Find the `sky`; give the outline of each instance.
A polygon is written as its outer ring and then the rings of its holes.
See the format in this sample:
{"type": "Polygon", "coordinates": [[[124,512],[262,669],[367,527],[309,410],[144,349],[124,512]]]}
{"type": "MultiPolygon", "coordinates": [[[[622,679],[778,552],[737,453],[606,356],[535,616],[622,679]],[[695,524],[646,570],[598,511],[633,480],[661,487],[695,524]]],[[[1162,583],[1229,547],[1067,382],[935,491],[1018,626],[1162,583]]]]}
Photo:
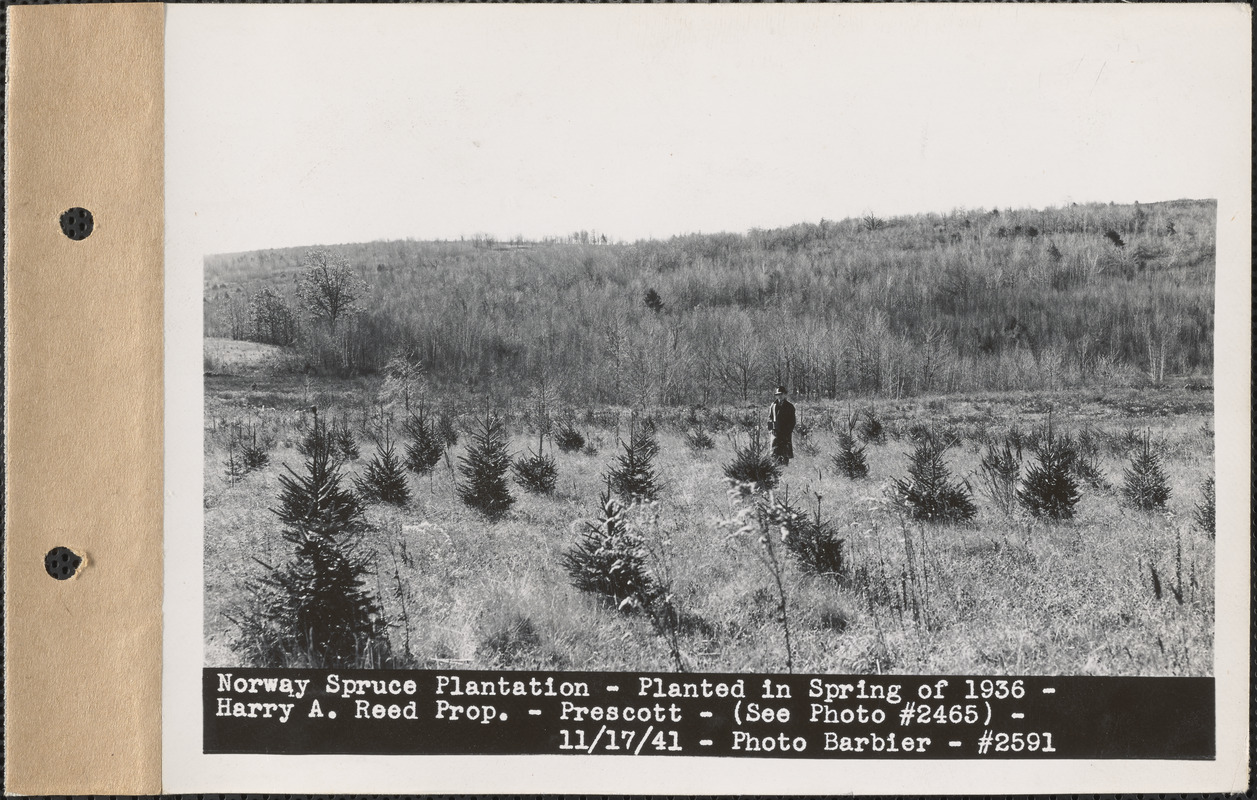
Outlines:
{"type": "Polygon", "coordinates": [[[1247,6],[1098,5],[507,6],[465,5],[175,5],[167,6],[166,131],[168,214],[192,215],[203,253],[406,238],[539,237],[592,229],[619,240],[767,227],[869,214],[888,216],[962,208],[1023,207],[1215,197],[1237,135],[1248,141],[1249,12],[1247,6]]]}

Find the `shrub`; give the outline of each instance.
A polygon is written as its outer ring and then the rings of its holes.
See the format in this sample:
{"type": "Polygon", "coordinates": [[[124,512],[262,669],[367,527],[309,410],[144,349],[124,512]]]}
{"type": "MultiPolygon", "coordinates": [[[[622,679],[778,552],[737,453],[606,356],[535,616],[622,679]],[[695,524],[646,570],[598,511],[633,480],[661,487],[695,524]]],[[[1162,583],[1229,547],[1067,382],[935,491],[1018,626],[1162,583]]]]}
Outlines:
{"type": "Polygon", "coordinates": [[[866,477],[868,473],[868,468],[864,453],[864,446],[856,447],[855,438],[850,432],[842,431],[838,435],[838,443],[839,451],[832,459],[835,469],[850,479],[858,479],[866,477]]]}
{"type": "Polygon", "coordinates": [[[1099,464],[1098,456],[1094,453],[1080,451],[1076,453],[1072,468],[1074,476],[1080,481],[1096,489],[1109,489],[1110,485],[1099,464]]]}
{"type": "Polygon", "coordinates": [[[562,425],[555,436],[555,443],[562,452],[568,453],[580,451],[585,445],[585,437],[569,423],[562,425]]]}
{"type": "Polygon", "coordinates": [[[687,446],[694,451],[704,451],[714,448],[715,442],[711,435],[698,426],[688,431],[685,437],[687,446]]]}
{"type": "Polygon", "coordinates": [[[227,460],[225,475],[229,482],[233,483],[251,472],[261,469],[269,464],[270,458],[268,449],[265,442],[259,442],[256,427],[251,427],[246,438],[240,427],[232,426],[227,445],[227,460]]]}
{"type": "Polygon", "coordinates": [[[819,453],[819,449],[810,434],[811,430],[806,424],[797,424],[793,433],[793,444],[796,450],[810,457],[816,457],[819,453]]]}
{"type": "Polygon", "coordinates": [[[235,621],[242,634],[231,646],[253,665],[269,667],[292,666],[326,667],[387,666],[392,663],[382,611],[375,597],[363,586],[370,571],[367,559],[356,549],[364,527],[362,501],[351,491],[344,489],[325,431],[316,431],[315,446],[306,458],[304,474],[299,475],[288,468],[288,475],[280,475],[281,489],[278,509],[272,509],[283,525],[283,538],[295,547],[290,561],[278,567],[262,564],[268,572],[247,585],[247,601],[235,621]]]}
{"type": "Polygon", "coordinates": [[[1215,514],[1215,477],[1210,477],[1201,485],[1201,500],[1195,507],[1193,515],[1194,520],[1199,529],[1211,536],[1216,535],[1215,514]]]}
{"type": "Polygon", "coordinates": [[[355,482],[359,493],[366,499],[400,506],[404,506],[409,502],[410,492],[401,460],[397,457],[394,444],[386,432],[376,452],[366,465],[363,474],[355,482]]]}
{"type": "Polygon", "coordinates": [[[659,449],[658,445],[652,435],[632,427],[628,443],[622,443],[624,451],[610,468],[607,477],[610,490],[625,503],[630,503],[636,500],[651,500],[656,499],[661,489],[659,476],[653,463],[659,449]]]}
{"type": "Polygon", "coordinates": [[[735,446],[734,460],[724,467],[724,474],[729,480],[742,485],[754,484],[758,489],[772,489],[780,479],[780,466],[764,447],[759,429],[752,430],[745,446],[735,446]]]}
{"type": "Polygon", "coordinates": [[[465,479],[457,485],[457,492],[464,503],[492,520],[502,517],[515,502],[515,498],[511,495],[504,476],[511,466],[505,424],[496,414],[487,413],[472,432],[466,454],[460,458],[459,472],[465,479]]]}
{"type": "Polygon", "coordinates": [[[1073,474],[1080,481],[1096,489],[1107,490],[1111,487],[1104,474],[1099,461],[1099,451],[1101,443],[1101,436],[1091,428],[1085,427],[1079,431],[1075,440],[1075,457],[1073,465],[1073,474]]]}
{"type": "Polygon", "coordinates": [[[481,629],[485,632],[476,651],[488,655],[493,663],[507,666],[516,663],[537,651],[544,641],[538,626],[528,614],[518,607],[505,604],[494,608],[495,616],[481,622],[481,629]]]}
{"type": "Polygon", "coordinates": [[[946,450],[960,445],[963,441],[963,434],[954,426],[945,424],[932,426],[921,423],[914,423],[909,426],[907,433],[909,440],[918,444],[928,439],[934,441],[941,449],[946,450]]]}
{"type": "Polygon", "coordinates": [[[556,462],[552,456],[539,453],[521,457],[513,463],[513,472],[517,483],[527,491],[538,494],[548,494],[553,492],[556,484],[558,471],[556,462]]]}
{"type": "Polygon", "coordinates": [[[1017,502],[1017,486],[1020,479],[1021,467],[1020,453],[1014,451],[1014,445],[1010,438],[1005,438],[1001,446],[997,447],[994,443],[988,443],[979,468],[981,482],[992,502],[1003,514],[1007,515],[1011,513],[1017,502]]]}
{"type": "Polygon", "coordinates": [[[410,440],[406,447],[405,467],[419,475],[426,475],[434,470],[444,453],[444,449],[440,435],[433,425],[423,415],[410,417],[407,421],[404,429],[410,440]]]}
{"type": "Polygon", "coordinates": [[[1007,443],[1011,445],[1019,462],[1023,457],[1024,451],[1031,446],[1030,438],[1026,433],[1022,431],[1018,425],[1014,424],[1010,426],[1006,439],[1007,443]]]}
{"type": "Polygon", "coordinates": [[[561,556],[574,588],[607,598],[620,610],[649,606],[658,594],[658,588],[648,568],[642,540],[625,522],[625,506],[608,489],[600,495],[599,517],[594,522],[585,521],[581,538],[561,556]]]}
{"type": "Polygon", "coordinates": [[[871,408],[866,410],[859,425],[859,434],[861,438],[866,444],[883,443],[885,439],[885,431],[882,423],[874,409],[871,408]]]}
{"type": "Polygon", "coordinates": [[[251,436],[251,441],[242,445],[241,452],[243,462],[246,472],[260,469],[268,465],[270,460],[269,453],[265,446],[257,441],[256,432],[251,436]]]}
{"type": "Polygon", "coordinates": [[[1150,434],[1146,434],[1140,447],[1133,456],[1130,465],[1124,472],[1125,482],[1122,491],[1127,500],[1137,508],[1144,510],[1153,510],[1164,509],[1170,496],[1170,489],[1163,468],[1160,454],[1152,447],[1150,434]]]}
{"type": "Polygon", "coordinates": [[[791,525],[795,522],[792,510],[776,498],[771,490],[764,494],[752,494],[750,486],[730,480],[730,495],[740,506],[734,517],[721,521],[720,526],[731,533],[729,539],[738,538],[747,543],[756,557],[769,573],[776,591],[774,597],[772,592],[761,589],[755,593],[755,602],[772,600],[773,614],[782,627],[785,653],[785,667],[787,672],[793,672],[793,650],[789,611],[788,584],[784,559],[779,553],[779,548],[790,539],[791,525]]]}
{"type": "Polygon", "coordinates": [[[1025,481],[1018,491],[1018,500],[1033,516],[1057,520],[1072,518],[1075,506],[1080,498],[1077,482],[1074,477],[1075,447],[1069,436],[1053,434],[1050,425],[1044,434],[1038,438],[1031,450],[1037,461],[1028,467],[1025,481]]]}
{"type": "Polygon", "coordinates": [[[957,522],[970,520],[977,514],[970,488],[962,483],[952,484],[950,471],[943,458],[946,448],[934,435],[924,435],[910,456],[909,474],[907,478],[896,479],[889,491],[890,499],[906,511],[913,519],[930,522],[957,522]]]}

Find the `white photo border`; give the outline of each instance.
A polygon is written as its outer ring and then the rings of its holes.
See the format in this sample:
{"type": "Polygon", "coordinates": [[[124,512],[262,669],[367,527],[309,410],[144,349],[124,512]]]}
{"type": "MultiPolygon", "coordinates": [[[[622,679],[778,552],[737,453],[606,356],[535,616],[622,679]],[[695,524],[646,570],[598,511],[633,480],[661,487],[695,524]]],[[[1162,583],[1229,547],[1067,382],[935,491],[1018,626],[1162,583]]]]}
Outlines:
{"type": "MultiPolygon", "coordinates": [[[[256,14],[282,14],[285,23],[298,28],[314,14],[396,14],[398,24],[414,24],[426,14],[477,13],[514,23],[532,7],[428,11],[416,8],[203,6],[167,7],[166,97],[165,536],[163,787],[168,793],[420,793],[903,794],[1237,792],[1248,786],[1250,644],[1250,547],[1251,183],[1251,9],[1246,6],[1182,5],[1134,12],[1156,15],[1207,15],[1217,23],[1217,38],[1192,43],[1191,57],[1215,60],[1217,79],[1228,84],[1235,98],[1227,118],[1196,121],[1222,139],[1213,176],[1218,204],[1215,354],[1215,409],[1218,521],[1215,655],[1217,759],[1213,761],[883,761],[657,757],[643,761],[605,756],[205,756],[201,751],[203,580],[202,522],[203,518],[202,262],[209,219],[198,215],[200,198],[187,195],[195,171],[214,168],[188,149],[183,105],[197,100],[180,94],[181,82],[192,72],[215,67],[185,60],[178,46],[207,18],[247,27],[256,14]]],[[[759,8],[635,6],[620,13],[641,25],[718,25],[727,14],[862,16],[893,13],[882,8],[807,6],[759,8]]],[[[1055,5],[1016,11],[1079,24],[1111,24],[1128,11],[1119,6],[1055,5]]],[[[906,17],[943,13],[985,22],[1011,11],[981,4],[931,9],[915,6],[893,11],[906,17]]],[[[586,13],[590,11],[551,9],[546,14],[586,13]]]]}

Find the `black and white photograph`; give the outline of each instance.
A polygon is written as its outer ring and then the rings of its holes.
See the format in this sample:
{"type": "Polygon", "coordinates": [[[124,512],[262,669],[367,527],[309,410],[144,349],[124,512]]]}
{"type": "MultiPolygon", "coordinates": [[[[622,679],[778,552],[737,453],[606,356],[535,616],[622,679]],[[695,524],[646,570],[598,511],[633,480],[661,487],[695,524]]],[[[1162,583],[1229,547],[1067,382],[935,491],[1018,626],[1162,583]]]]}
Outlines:
{"type": "Polygon", "coordinates": [[[1224,79],[1249,53],[1208,44],[1248,19],[1235,7],[522,8],[170,8],[167,25],[168,317],[167,371],[185,381],[167,397],[183,427],[186,470],[166,487],[192,515],[178,523],[183,571],[180,647],[205,670],[429,670],[445,675],[579,672],[768,675],[1027,677],[1215,678],[1224,601],[1219,563],[1246,550],[1247,520],[1217,513],[1217,498],[1241,496],[1217,465],[1237,407],[1218,395],[1223,372],[1247,369],[1247,342],[1221,339],[1249,322],[1218,323],[1231,278],[1247,286],[1248,261],[1226,261],[1219,230],[1248,181],[1224,160],[1247,143],[1247,83],[1224,79]]]}

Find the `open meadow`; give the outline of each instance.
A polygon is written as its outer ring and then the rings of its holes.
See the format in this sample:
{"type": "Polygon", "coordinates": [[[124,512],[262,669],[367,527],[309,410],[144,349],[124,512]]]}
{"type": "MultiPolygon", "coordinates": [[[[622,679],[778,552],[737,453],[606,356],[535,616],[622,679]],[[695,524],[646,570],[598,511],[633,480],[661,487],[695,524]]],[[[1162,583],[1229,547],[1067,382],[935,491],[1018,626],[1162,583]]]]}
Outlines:
{"type": "Polygon", "coordinates": [[[206,256],[204,285],[205,658],[208,665],[744,671],[1151,675],[1212,675],[1214,623],[1214,202],[1183,201],[1038,210],[975,210],[890,219],[867,217],[735,234],[702,234],[626,244],[589,231],[543,241],[380,242],[206,256]],[[798,411],[793,460],[778,471],[766,457],[767,411],[775,385],[788,385],[798,411]]]}
{"type": "MultiPolygon", "coordinates": [[[[798,403],[803,435],[776,491],[809,515],[818,513],[843,541],[844,574],[814,576],[783,556],[784,589],[794,671],[1148,675],[1208,675],[1212,669],[1213,537],[1193,522],[1203,482],[1213,471],[1212,393],[1179,386],[1157,390],[974,395],[866,403],[798,403]],[[986,443],[1045,426],[1050,409],[1055,429],[1090,442],[1098,472],[1083,486],[1073,520],[1052,522],[997,508],[983,491],[978,466],[986,443]],[[943,431],[958,442],[945,453],[950,470],[973,487],[979,513],[969,524],[933,524],[909,520],[886,498],[893,479],[906,473],[915,430],[943,431]],[[1123,472],[1146,432],[1162,453],[1171,496],[1164,511],[1143,511],[1122,500],[1123,472]],[[885,438],[864,443],[869,475],[856,481],[842,476],[831,462],[848,413],[875,407],[885,438]]],[[[562,559],[597,513],[607,473],[632,425],[654,420],[660,447],[656,461],[663,488],[643,527],[664,544],[678,616],[679,649],[687,668],[706,671],[784,671],[787,657],[773,574],[757,552],[761,544],[726,524],[737,510],[723,471],[748,418],[760,423],[763,408],[639,410],[576,410],[576,426],[591,446],[578,453],[556,453],[558,476],[553,493],[539,496],[510,485],[517,502],[502,520],[491,522],[462,503],[455,489],[467,431],[428,476],[407,476],[411,499],[405,506],[370,503],[361,545],[371,568],[367,586],[382,608],[392,653],[420,668],[676,669],[668,644],[649,617],[574,588],[562,559]],[[697,451],[685,441],[696,425],[710,432],[714,447],[697,451]]],[[[303,457],[296,450],[312,404],[349,423],[362,454],[341,466],[346,477],[361,473],[375,445],[358,429],[357,382],[207,378],[205,511],[207,664],[248,663],[231,647],[248,582],[291,551],[275,512],[284,465],[301,472],[303,457]],[[255,431],[271,450],[268,466],[229,478],[227,443],[241,427],[255,431]]],[[[513,453],[536,447],[528,415],[519,410],[507,416],[513,453]]],[[[475,424],[473,411],[456,417],[460,429],[475,424]]]]}

